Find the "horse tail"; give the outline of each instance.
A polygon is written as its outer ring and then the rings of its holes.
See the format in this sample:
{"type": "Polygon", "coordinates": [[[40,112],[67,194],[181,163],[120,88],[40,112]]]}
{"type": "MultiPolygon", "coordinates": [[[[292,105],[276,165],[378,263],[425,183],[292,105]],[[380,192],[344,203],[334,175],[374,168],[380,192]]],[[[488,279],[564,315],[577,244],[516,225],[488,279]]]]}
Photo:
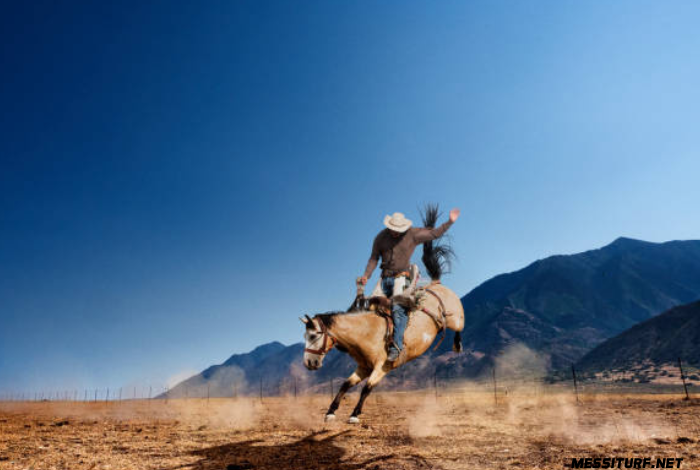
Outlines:
{"type": "MultiPolygon", "coordinates": [[[[440,280],[441,276],[450,270],[452,261],[455,257],[455,253],[448,240],[442,238],[440,241],[436,240],[423,243],[423,251],[422,260],[429,276],[432,280],[436,281],[440,280]]],[[[431,229],[435,227],[440,214],[438,205],[428,203],[421,212],[421,216],[424,227],[431,229]]]]}

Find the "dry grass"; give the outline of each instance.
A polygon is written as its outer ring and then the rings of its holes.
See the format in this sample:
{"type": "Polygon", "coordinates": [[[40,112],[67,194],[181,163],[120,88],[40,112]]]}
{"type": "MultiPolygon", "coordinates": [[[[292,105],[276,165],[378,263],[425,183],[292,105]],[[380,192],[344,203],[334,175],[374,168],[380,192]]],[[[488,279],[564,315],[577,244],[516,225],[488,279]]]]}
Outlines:
{"type": "Polygon", "coordinates": [[[0,403],[0,469],[215,469],[220,470],[259,469],[405,469],[564,468],[573,456],[684,457],[683,468],[699,468],[700,452],[700,402],[680,400],[678,396],[640,395],[611,395],[583,396],[579,406],[570,395],[512,392],[499,398],[498,407],[489,393],[454,391],[438,398],[428,393],[379,393],[368,400],[361,425],[351,426],[344,423],[358,395],[349,395],[338,413],[338,422],[325,425],[322,419],[329,397],[269,398],[262,404],[252,399],[182,400],[109,403],[0,403]]]}

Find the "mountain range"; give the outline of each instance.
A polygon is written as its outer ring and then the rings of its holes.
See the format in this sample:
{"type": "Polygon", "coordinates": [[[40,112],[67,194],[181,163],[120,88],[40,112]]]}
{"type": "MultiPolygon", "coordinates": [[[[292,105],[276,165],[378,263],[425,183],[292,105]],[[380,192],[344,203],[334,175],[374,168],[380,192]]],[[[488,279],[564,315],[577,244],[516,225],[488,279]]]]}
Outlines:
{"type": "Polygon", "coordinates": [[[638,367],[655,368],[666,365],[676,366],[679,357],[687,364],[700,367],[700,300],[684,305],[675,307],[660,315],[636,325],[622,333],[604,342],[585,355],[577,364],[577,368],[582,371],[631,370],[638,367]]]}
{"type": "Polygon", "coordinates": [[[535,262],[525,268],[515,272],[498,276],[477,287],[462,299],[465,308],[466,326],[464,334],[466,346],[490,356],[496,355],[511,343],[517,341],[536,351],[549,355],[554,368],[563,367],[581,358],[585,353],[605,340],[672,307],[700,299],[700,241],[674,241],[663,243],[653,243],[626,238],[619,238],[603,248],[572,255],[554,256],[535,262]]]}
{"type": "MultiPolygon", "coordinates": [[[[568,367],[604,341],[671,308],[700,299],[700,241],[675,241],[654,243],[626,238],[619,238],[605,247],[571,255],[558,255],[539,260],[517,271],[497,276],[481,284],[461,299],[465,310],[464,353],[456,354],[450,351],[452,332],[435,352],[431,352],[390,374],[383,387],[409,382],[420,386],[437,374],[442,376],[475,377],[490,369],[497,358],[513,345],[522,345],[545,359],[549,369],[568,367]]],[[[230,396],[236,393],[256,393],[261,387],[264,393],[293,393],[293,387],[323,389],[331,386],[330,379],[347,377],[354,369],[354,363],[347,355],[334,350],[327,356],[323,368],[313,373],[306,371],[302,366],[303,343],[287,346],[274,342],[259,347],[249,353],[234,355],[222,364],[211,367],[179,384],[168,392],[169,396],[230,396]]]]}

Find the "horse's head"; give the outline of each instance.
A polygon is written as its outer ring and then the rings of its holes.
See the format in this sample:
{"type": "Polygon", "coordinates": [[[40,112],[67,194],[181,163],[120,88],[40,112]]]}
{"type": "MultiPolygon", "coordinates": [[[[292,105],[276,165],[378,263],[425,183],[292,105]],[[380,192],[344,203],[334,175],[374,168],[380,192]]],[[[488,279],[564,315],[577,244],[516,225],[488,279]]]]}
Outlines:
{"type": "Polygon", "coordinates": [[[310,318],[307,314],[300,320],[305,324],[306,328],[304,336],[305,339],[304,364],[308,370],[316,370],[322,367],[324,357],[333,347],[335,343],[335,339],[329,334],[326,324],[317,316],[310,318]]]}

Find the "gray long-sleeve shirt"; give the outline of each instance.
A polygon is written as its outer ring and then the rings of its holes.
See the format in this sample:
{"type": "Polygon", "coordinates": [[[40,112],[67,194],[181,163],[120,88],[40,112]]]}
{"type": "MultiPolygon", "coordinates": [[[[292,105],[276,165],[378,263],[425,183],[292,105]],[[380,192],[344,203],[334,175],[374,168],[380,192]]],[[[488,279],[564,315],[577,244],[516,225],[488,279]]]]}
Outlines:
{"type": "Polygon", "coordinates": [[[401,271],[408,270],[411,257],[416,247],[421,244],[428,241],[434,240],[440,237],[448,230],[453,223],[449,221],[434,229],[422,228],[410,228],[398,237],[393,237],[389,229],[382,230],[376,237],[373,244],[372,252],[366,267],[364,275],[369,278],[376,267],[381,256],[382,262],[381,267],[382,271],[401,271]]]}

